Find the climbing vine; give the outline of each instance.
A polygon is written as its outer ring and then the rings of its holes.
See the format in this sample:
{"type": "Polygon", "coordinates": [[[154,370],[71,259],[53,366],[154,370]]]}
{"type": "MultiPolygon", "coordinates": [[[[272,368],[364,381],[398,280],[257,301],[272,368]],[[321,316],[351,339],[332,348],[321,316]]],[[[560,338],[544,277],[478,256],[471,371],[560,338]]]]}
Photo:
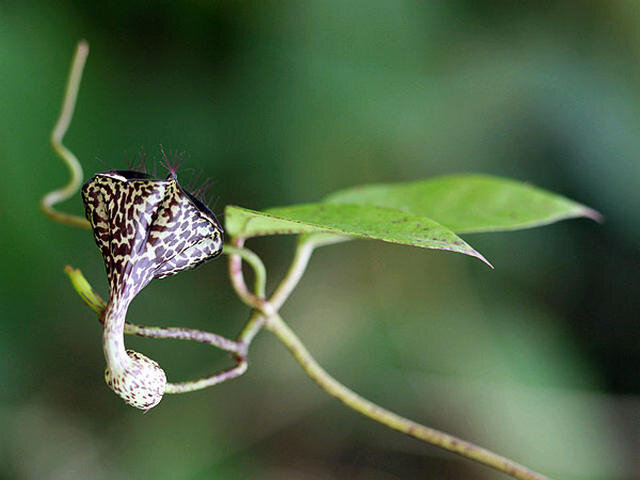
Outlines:
{"type": "Polygon", "coordinates": [[[300,366],[323,390],[356,411],[388,427],[523,480],[539,480],[547,478],[493,452],[395,414],[363,398],[330,376],[317,362],[278,313],[301,279],[316,248],[360,238],[464,254],[492,265],[458,234],[510,230],[538,226],[573,217],[601,218],[597,212],[571,200],[516,181],[482,175],[455,175],[399,184],[366,185],[333,193],[319,202],[257,211],[237,206],[226,206],[224,228],[199,195],[181,186],[176,165],[163,153],[168,177],[156,179],[139,170],[116,170],[94,174],[82,187],[86,219],[57,211],[54,205],[79,193],[84,178],[80,162],[62,142],[71,121],[88,52],[88,44],[83,41],[78,44],[71,68],[60,115],[51,134],[51,146],[70,171],[69,184],[44,196],[41,203],[42,212],[55,222],[92,230],[105,264],[110,290],[108,301],[101,299],[78,269],[68,266],[64,269],[76,291],[103,324],[103,346],[107,366],[104,380],[128,404],[146,411],[157,405],[165,394],[184,393],[208,387],[241,376],[247,369],[251,342],[262,329],[270,332],[286,346],[300,366]],[[150,282],[202,264],[222,254],[228,257],[228,277],[239,299],[250,309],[249,318],[234,340],[206,331],[178,327],[144,326],[125,321],[129,302],[150,282]],[[160,339],[179,339],[205,343],[230,353],[231,367],[204,378],[170,383],[160,365],[146,356],[125,348],[124,334],[160,339]],[[259,235],[298,235],[297,245],[288,271],[270,296],[266,291],[266,270],[259,256],[244,246],[247,241],[259,235]],[[243,271],[243,262],[252,267],[253,285],[247,285],[243,271]]]}

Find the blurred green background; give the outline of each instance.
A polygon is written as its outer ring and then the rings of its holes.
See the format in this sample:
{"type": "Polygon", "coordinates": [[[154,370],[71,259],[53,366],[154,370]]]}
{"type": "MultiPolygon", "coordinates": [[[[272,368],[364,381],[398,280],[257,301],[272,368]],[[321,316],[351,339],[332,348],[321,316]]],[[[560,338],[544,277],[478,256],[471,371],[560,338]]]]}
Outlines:
{"type": "MultiPolygon", "coordinates": [[[[317,200],[329,192],[358,183],[411,180],[451,172],[482,172],[520,179],[563,194],[602,211],[605,224],[576,220],[525,232],[464,236],[497,267],[493,272],[476,260],[445,253],[360,241],[320,249],[283,314],[319,360],[335,376],[365,396],[407,416],[491,448],[558,479],[640,479],[639,275],[640,265],[640,9],[634,0],[531,2],[451,1],[199,2],[0,1],[0,479],[288,479],[505,478],[499,474],[386,429],[350,411],[318,389],[271,334],[261,333],[251,351],[252,366],[244,377],[202,392],[168,397],[146,416],[122,403],[103,383],[100,326],[69,286],[61,268],[68,263],[80,268],[105,297],[107,290],[102,262],[91,234],[47,221],[38,211],[38,198],[67,181],[65,169],[48,146],[75,43],[83,37],[92,45],[76,111],[66,142],[82,161],[87,174],[125,166],[141,145],[157,155],[159,144],[190,153],[189,167],[213,179],[212,208],[221,215],[226,203],[258,208],[317,200]]],[[[140,323],[189,326],[235,336],[248,314],[229,288],[223,258],[197,270],[152,283],[134,302],[128,319],[140,323]]],[[[171,380],[193,379],[228,365],[227,356],[204,345],[128,338],[128,344],[161,362],[171,380]]],[[[272,286],[287,268],[294,239],[280,236],[249,243],[267,262],[272,286]]],[[[81,214],[79,195],[61,208],[81,214]]]]}

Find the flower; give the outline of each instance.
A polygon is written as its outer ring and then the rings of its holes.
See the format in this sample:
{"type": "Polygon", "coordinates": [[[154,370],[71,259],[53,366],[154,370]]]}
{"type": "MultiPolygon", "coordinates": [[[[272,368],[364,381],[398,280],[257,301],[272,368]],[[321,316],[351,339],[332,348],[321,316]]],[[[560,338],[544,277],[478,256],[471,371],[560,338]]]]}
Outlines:
{"type": "Polygon", "coordinates": [[[215,216],[205,204],[180,186],[174,169],[170,169],[170,175],[164,180],[152,179],[147,174],[131,170],[116,170],[96,174],[82,187],[82,194],[87,218],[91,224],[96,242],[104,259],[110,290],[109,300],[104,315],[103,347],[107,364],[105,376],[108,385],[130,405],[143,409],[152,408],[162,399],[167,377],[157,363],[142,354],[125,350],[123,329],[128,306],[135,296],[154,278],[163,278],[200,265],[220,255],[223,245],[223,230],[215,216]]]}

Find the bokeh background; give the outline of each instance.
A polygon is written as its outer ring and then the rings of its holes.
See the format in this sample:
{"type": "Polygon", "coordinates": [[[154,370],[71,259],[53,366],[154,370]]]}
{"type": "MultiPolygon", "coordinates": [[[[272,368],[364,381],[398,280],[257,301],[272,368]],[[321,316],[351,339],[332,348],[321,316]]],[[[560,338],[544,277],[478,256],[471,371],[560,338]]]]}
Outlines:
{"type": "MultiPolygon", "coordinates": [[[[270,333],[260,334],[251,351],[252,366],[244,377],[205,391],[167,398],[146,416],[123,404],[104,385],[99,324],[70,288],[62,270],[65,263],[79,267],[104,296],[107,292],[102,262],[90,234],[47,221],[37,210],[40,196],[66,182],[66,171],[47,144],[57,114],[73,49],[85,37],[92,45],[76,111],[66,142],[83,162],[86,174],[125,166],[142,145],[157,157],[159,145],[189,153],[189,167],[214,180],[211,205],[221,215],[226,203],[258,208],[316,200],[337,189],[361,183],[410,180],[454,172],[483,172],[524,180],[588,204],[604,213],[605,224],[576,220],[528,231],[464,237],[497,266],[493,272],[476,260],[450,254],[362,241],[321,248],[283,314],[323,365],[353,389],[402,414],[486,446],[558,479],[633,479],[640,470],[640,304],[640,9],[634,0],[530,2],[468,1],[239,2],[43,1],[0,3],[0,479],[294,479],[505,478],[498,473],[388,430],[352,412],[317,388],[270,333]]],[[[223,258],[197,270],[151,284],[134,302],[128,318],[139,323],[190,326],[235,336],[248,314],[230,290],[223,258]]],[[[228,365],[227,356],[204,345],[128,338],[128,344],[159,361],[173,381],[198,377],[228,365]]],[[[288,265],[294,239],[280,236],[249,243],[265,259],[272,287],[288,265]]],[[[83,213],[78,196],[61,206],[68,212],[83,213]]]]}

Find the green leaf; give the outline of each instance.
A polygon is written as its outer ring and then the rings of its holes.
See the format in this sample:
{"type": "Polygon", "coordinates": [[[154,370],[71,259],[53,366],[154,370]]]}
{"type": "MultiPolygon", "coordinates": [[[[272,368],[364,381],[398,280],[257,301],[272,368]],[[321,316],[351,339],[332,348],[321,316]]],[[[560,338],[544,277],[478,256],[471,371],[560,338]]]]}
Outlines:
{"type": "Polygon", "coordinates": [[[235,206],[228,206],[225,211],[225,224],[228,235],[239,237],[248,237],[277,234],[294,234],[320,232],[352,237],[373,239],[425,248],[451,251],[476,257],[490,265],[485,258],[450,230],[426,217],[409,212],[367,205],[316,203],[269,209],[263,212],[254,211],[235,206]]]}
{"type": "Polygon", "coordinates": [[[415,182],[392,184],[374,184],[351,188],[333,193],[324,200],[331,203],[371,205],[396,209],[431,218],[458,233],[482,232],[512,230],[539,226],[574,217],[587,217],[597,221],[601,220],[600,214],[592,209],[561,196],[517,181],[484,175],[470,174],[461,174],[434,178],[415,182]]]}

